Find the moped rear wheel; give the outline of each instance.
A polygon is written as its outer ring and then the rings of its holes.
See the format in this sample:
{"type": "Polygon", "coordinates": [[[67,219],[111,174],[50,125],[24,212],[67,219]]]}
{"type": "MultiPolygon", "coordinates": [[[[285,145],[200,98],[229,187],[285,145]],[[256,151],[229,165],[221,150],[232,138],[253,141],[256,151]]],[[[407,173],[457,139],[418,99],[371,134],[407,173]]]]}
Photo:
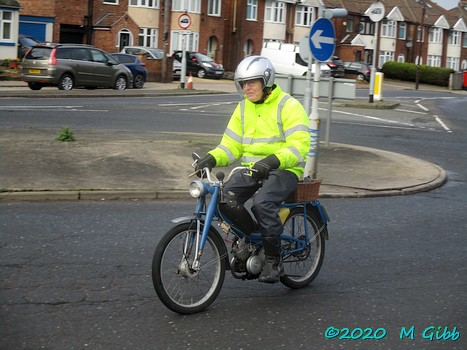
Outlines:
{"type": "Polygon", "coordinates": [[[221,238],[214,230],[210,230],[205,245],[198,269],[193,264],[197,240],[196,223],[182,223],[170,230],[161,240],[156,248],[152,264],[152,278],[155,291],[164,305],[172,311],[182,314],[191,314],[199,312],[207,308],[216,298],[220,291],[224,281],[227,260],[225,256],[226,252],[225,246],[221,238]]]}
{"type": "Polygon", "coordinates": [[[293,242],[282,240],[282,248],[285,255],[283,256],[284,276],[281,277],[281,282],[288,287],[296,289],[304,287],[308,285],[315,279],[319,272],[323,262],[325,249],[325,243],[324,234],[321,232],[323,225],[316,212],[309,209],[305,212],[303,207],[297,207],[292,209],[284,224],[284,234],[297,238],[301,240],[306,240],[305,230],[308,230],[308,240],[306,243],[306,248],[300,251],[293,253],[292,251],[297,249],[297,244],[293,242]]]}

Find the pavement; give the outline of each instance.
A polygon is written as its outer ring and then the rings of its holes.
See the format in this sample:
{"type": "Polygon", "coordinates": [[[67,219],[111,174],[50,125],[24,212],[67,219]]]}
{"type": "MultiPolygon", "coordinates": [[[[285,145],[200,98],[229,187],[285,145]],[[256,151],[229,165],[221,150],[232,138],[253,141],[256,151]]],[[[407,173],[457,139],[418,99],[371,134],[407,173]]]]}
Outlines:
{"type": "MultiPolygon", "coordinates": [[[[0,128],[0,200],[6,201],[23,200],[100,200],[123,199],[189,199],[188,186],[191,180],[188,176],[192,171],[190,154],[194,151],[203,153],[213,148],[220,140],[221,135],[204,134],[110,131],[72,129],[76,140],[72,142],[56,141],[58,130],[35,127],[21,128],[0,128]]],[[[447,180],[446,172],[435,164],[406,155],[353,145],[333,143],[326,145],[322,143],[319,147],[317,177],[322,180],[319,198],[369,197],[410,194],[434,189],[444,184],[447,180]]],[[[39,91],[32,91],[22,81],[0,81],[0,98],[35,97],[81,97],[98,98],[122,96],[157,96],[187,94],[231,93],[236,91],[233,82],[228,80],[211,80],[194,78],[193,89],[179,89],[180,82],[164,83],[147,82],[143,89],[131,89],[120,92],[108,89],[60,91],[56,88],[44,88],[39,91]]],[[[382,101],[369,105],[366,101],[357,100],[349,103],[354,107],[369,108],[393,108],[398,105],[398,101],[382,101]]],[[[387,82],[387,88],[411,89],[410,84],[399,82],[387,82]]],[[[421,85],[420,90],[450,91],[444,88],[421,85]]]]}

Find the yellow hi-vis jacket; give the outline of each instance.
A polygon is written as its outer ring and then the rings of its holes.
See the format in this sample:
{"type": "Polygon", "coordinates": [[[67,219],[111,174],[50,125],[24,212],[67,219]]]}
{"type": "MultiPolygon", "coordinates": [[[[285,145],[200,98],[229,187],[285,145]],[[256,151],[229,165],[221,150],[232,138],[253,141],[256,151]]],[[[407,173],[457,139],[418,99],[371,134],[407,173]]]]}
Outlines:
{"type": "Polygon", "coordinates": [[[299,101],[282,91],[277,84],[263,104],[256,104],[246,99],[240,102],[232,115],[219,145],[213,150],[209,152],[216,160],[216,167],[228,166],[239,158],[243,166],[251,166],[256,162],[272,154],[276,155],[280,162],[280,169],[291,171],[300,179],[303,174],[307,155],[310,145],[309,123],[307,113],[299,101]]]}

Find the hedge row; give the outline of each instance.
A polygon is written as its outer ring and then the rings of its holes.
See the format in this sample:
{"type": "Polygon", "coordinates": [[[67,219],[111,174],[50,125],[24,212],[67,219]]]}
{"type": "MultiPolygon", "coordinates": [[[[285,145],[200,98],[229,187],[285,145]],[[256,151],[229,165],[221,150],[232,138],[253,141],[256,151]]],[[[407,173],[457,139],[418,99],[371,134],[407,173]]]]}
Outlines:
{"type": "MultiPolygon", "coordinates": [[[[417,65],[413,63],[385,62],[381,70],[386,78],[415,82],[416,79],[417,65]]],[[[450,74],[454,72],[454,70],[448,68],[434,67],[423,65],[422,64],[419,79],[419,83],[443,86],[448,86],[450,74]]]]}

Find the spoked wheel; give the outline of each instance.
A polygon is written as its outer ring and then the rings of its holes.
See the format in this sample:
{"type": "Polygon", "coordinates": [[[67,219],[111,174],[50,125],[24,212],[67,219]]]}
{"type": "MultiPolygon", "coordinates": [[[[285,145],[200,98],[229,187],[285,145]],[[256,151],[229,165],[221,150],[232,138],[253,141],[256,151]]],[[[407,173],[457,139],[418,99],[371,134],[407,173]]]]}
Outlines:
{"type": "Polygon", "coordinates": [[[152,264],[152,277],[155,290],[163,304],[173,311],[182,314],[191,314],[199,312],[205,309],[215,300],[221,289],[225,275],[227,253],[223,242],[219,235],[213,230],[209,232],[202,256],[198,268],[193,264],[197,240],[196,223],[183,223],[173,228],[162,238],[155,251],[152,264]]]}
{"type": "Polygon", "coordinates": [[[297,238],[301,240],[305,240],[305,233],[308,229],[308,242],[304,242],[306,245],[305,249],[298,251],[294,253],[293,250],[298,249],[299,243],[282,240],[282,250],[286,253],[283,257],[284,275],[281,279],[282,284],[294,289],[304,287],[311,283],[317,276],[321,267],[324,258],[325,246],[324,232],[320,232],[323,226],[316,213],[310,210],[304,211],[303,207],[298,207],[292,209],[284,224],[284,234],[297,238]]]}

